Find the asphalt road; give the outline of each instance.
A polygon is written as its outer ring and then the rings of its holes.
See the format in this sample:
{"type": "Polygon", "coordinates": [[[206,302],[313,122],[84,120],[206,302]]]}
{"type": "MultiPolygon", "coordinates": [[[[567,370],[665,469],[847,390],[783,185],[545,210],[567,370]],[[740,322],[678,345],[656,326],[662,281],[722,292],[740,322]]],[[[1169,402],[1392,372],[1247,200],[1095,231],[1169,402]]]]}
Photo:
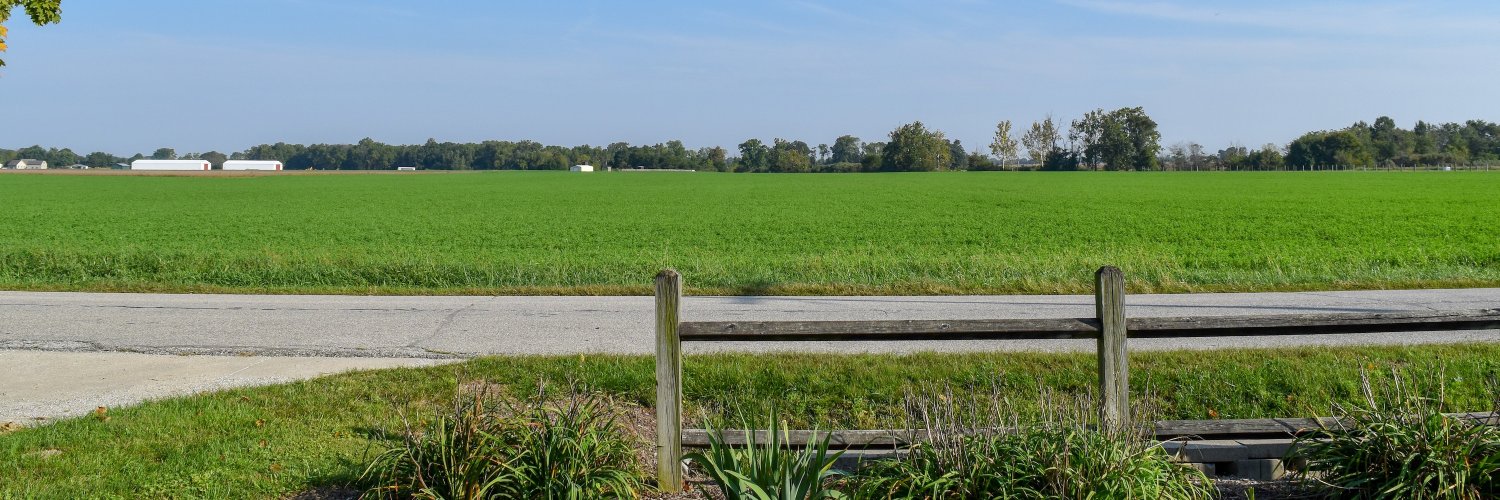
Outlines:
{"type": "MultiPolygon", "coordinates": [[[[0,292],[0,349],[165,354],[437,358],[493,354],[652,353],[653,298],[649,297],[446,297],[181,295],[32,292],[0,292]]],[[[682,308],[684,320],[984,319],[991,318],[1088,317],[1093,315],[1092,296],[924,296],[920,297],[686,297],[682,308]]],[[[1500,289],[1143,295],[1127,296],[1128,317],[1344,312],[1379,312],[1500,308],[1500,289]]],[[[691,343],[687,352],[733,351],[875,352],[954,351],[1072,351],[1093,349],[1092,341],[1016,340],[1008,341],[909,341],[818,343],[691,343]]],[[[1500,331],[1484,331],[1199,339],[1131,339],[1131,350],[1199,349],[1309,345],[1394,344],[1500,341],[1500,331]]]]}

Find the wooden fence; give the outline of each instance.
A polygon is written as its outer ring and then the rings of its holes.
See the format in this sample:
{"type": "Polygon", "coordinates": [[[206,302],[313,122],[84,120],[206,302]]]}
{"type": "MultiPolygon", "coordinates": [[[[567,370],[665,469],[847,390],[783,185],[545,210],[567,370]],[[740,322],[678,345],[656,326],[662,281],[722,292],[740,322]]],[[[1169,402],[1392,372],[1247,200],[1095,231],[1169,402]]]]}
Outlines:
{"type": "MultiPolygon", "coordinates": [[[[1264,315],[1242,316],[1128,318],[1124,315],[1124,279],[1120,269],[1107,265],[1095,273],[1095,316],[1091,318],[959,320],[800,321],[732,322],[684,322],[680,320],[682,277],[674,270],[664,270],[655,277],[658,485],[665,491],[675,491],[682,486],[682,343],[693,341],[806,341],[1030,339],[1095,339],[1097,343],[1101,425],[1129,426],[1127,338],[1167,338],[1292,335],[1500,329],[1500,310],[1264,315]]],[[[887,431],[849,431],[843,445],[896,443],[887,431]]],[[[1274,430],[1287,428],[1282,419],[1266,419],[1252,425],[1274,430]]],[[[1211,426],[1177,424],[1169,433],[1194,429],[1210,430],[1211,426]]]]}

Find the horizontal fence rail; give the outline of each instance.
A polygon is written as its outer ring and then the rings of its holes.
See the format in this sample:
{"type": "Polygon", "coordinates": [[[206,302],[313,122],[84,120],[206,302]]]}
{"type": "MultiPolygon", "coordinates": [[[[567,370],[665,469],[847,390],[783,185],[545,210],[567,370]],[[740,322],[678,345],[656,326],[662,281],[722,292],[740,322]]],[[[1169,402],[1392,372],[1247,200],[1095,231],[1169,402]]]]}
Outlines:
{"type": "Polygon", "coordinates": [[[918,320],[849,321],[707,322],[683,322],[679,328],[682,341],[837,341],[860,340],[962,340],[985,339],[1092,339],[1098,336],[1098,321],[1093,319],[1009,319],[995,320],[922,321],[918,320]]]}
{"type": "MultiPolygon", "coordinates": [[[[867,340],[1012,340],[1035,339],[1093,339],[1098,337],[1099,321],[1093,318],[1047,318],[1043,319],[960,320],[801,321],[727,322],[681,322],[678,330],[681,341],[842,341],[867,340]]],[[[1500,308],[1466,311],[1375,313],[1349,313],[1130,318],[1126,321],[1127,336],[1134,338],[1174,338],[1240,336],[1303,335],[1500,329],[1500,308]]]]}
{"type": "MultiPolygon", "coordinates": [[[[1333,417],[1305,418],[1228,419],[1210,420],[1173,420],[1155,421],[1147,430],[1157,440],[1186,439],[1218,440],[1229,439],[1284,438],[1299,436],[1324,427],[1332,427],[1349,423],[1333,417]]],[[[927,432],[923,430],[901,429],[879,430],[839,430],[825,431],[803,430],[787,430],[785,442],[795,446],[828,438],[832,448],[873,449],[910,446],[927,440],[927,432]]],[[[1446,413],[1447,416],[1493,426],[1500,426],[1500,414],[1493,412],[1446,413]]],[[[709,431],[704,429],[683,429],[682,444],[688,447],[703,448],[709,445],[709,431]]],[[[746,434],[739,430],[724,431],[723,443],[734,446],[746,445],[746,434]]],[[[768,434],[762,429],[752,433],[757,442],[768,442],[768,434]]],[[[981,433],[1005,432],[1011,429],[991,429],[975,431],[981,433]]]]}
{"type": "MultiPolygon", "coordinates": [[[[1095,274],[1095,318],[941,320],[684,322],[680,320],[681,276],[674,270],[665,270],[656,276],[657,417],[658,485],[665,492],[681,491],[682,483],[682,446],[706,446],[704,430],[682,430],[682,342],[765,341],[846,341],[1088,339],[1097,342],[1099,389],[1098,409],[1100,425],[1116,429],[1129,427],[1127,338],[1174,338],[1343,334],[1500,329],[1500,309],[1444,311],[1125,318],[1124,275],[1115,267],[1105,266],[1095,274]]],[[[1255,419],[1249,420],[1177,421],[1154,422],[1156,437],[1165,439],[1189,436],[1290,436],[1336,419],[1255,419]]],[[[833,445],[853,447],[899,446],[902,442],[894,430],[833,431],[833,445]]],[[[743,440],[743,432],[725,432],[730,445],[743,440]]],[[[794,431],[793,443],[805,442],[809,431],[794,431]]],[[[1495,415],[1474,414],[1495,426],[1495,415]]]]}

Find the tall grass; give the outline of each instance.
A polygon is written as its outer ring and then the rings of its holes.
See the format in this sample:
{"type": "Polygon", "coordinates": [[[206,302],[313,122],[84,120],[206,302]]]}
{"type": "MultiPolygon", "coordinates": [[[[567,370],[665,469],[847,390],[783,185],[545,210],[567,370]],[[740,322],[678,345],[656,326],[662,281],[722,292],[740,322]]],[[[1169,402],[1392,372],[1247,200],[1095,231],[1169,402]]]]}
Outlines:
{"type": "Polygon", "coordinates": [[[1143,429],[1099,429],[1090,421],[1094,407],[1089,397],[1056,397],[1044,393],[1042,407],[1048,409],[1043,420],[1025,420],[1006,408],[1004,396],[961,400],[951,389],[908,398],[914,425],[910,432],[921,439],[899,458],[877,461],[863,467],[850,483],[859,498],[918,498],[943,499],[992,498],[1066,498],[1213,499],[1215,491],[1203,473],[1174,462],[1161,446],[1146,438],[1143,429]]]}
{"type": "Polygon", "coordinates": [[[457,394],[450,413],[438,417],[425,427],[407,424],[401,442],[375,457],[360,479],[368,485],[367,496],[386,498],[461,499],[504,498],[555,499],[634,498],[640,476],[633,449],[616,420],[616,411],[607,397],[574,391],[560,398],[548,398],[543,390],[528,400],[516,401],[481,393],[457,394]]]}
{"type": "Polygon", "coordinates": [[[1500,175],[1479,172],[1381,173],[1013,173],[975,172],[850,175],[571,175],[542,172],[493,172],[462,175],[196,177],[0,176],[0,197],[10,207],[0,224],[0,288],[81,290],[394,293],[648,294],[649,277],[665,266],[683,271],[692,294],[835,294],[1052,293],[1089,291],[1093,269],[1108,263],[1126,269],[1133,291],[1182,291],[1479,286],[1500,284],[1500,236],[1487,222],[1500,219],[1500,204],[1491,203],[1500,175]]]}
{"type": "MultiPolygon", "coordinates": [[[[1290,458],[1305,462],[1303,475],[1332,497],[1386,499],[1437,499],[1470,500],[1500,498],[1500,427],[1491,426],[1500,413],[1492,413],[1480,420],[1445,415],[1444,386],[1446,379],[1439,369],[1435,382],[1430,374],[1406,375],[1402,370],[1394,369],[1386,383],[1374,382],[1367,373],[1361,373],[1363,401],[1334,405],[1337,421],[1298,438],[1290,458]]],[[[1496,392],[1496,409],[1500,411],[1500,392],[1496,392]]],[[[1494,374],[1490,375],[1490,387],[1495,389],[1494,374]]]]}

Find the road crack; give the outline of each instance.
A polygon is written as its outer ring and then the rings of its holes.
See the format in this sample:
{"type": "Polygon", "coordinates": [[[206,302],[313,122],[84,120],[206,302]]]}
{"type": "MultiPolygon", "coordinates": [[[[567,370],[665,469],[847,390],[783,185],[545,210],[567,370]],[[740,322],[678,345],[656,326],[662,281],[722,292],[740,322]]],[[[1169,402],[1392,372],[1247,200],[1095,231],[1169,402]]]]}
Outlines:
{"type": "Polygon", "coordinates": [[[404,346],[408,348],[418,348],[420,344],[433,339],[444,332],[454,321],[458,315],[471,310],[477,305],[477,302],[471,302],[461,308],[454,310],[445,316],[432,331],[431,333],[404,346]]]}

